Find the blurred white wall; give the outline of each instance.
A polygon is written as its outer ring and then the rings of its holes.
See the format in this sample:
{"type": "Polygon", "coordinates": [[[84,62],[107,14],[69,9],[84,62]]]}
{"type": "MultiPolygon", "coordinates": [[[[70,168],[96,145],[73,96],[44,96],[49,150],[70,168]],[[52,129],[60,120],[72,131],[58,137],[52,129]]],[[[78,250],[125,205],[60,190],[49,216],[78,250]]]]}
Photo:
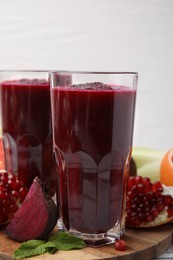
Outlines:
{"type": "Polygon", "coordinates": [[[173,117],[172,113],[173,109],[173,0],[77,0],[0,0],[0,69],[57,69],[117,71],[137,71],[139,75],[138,97],[136,107],[136,114],[134,134],[134,145],[153,147],[167,149],[173,146],[173,117]]]}

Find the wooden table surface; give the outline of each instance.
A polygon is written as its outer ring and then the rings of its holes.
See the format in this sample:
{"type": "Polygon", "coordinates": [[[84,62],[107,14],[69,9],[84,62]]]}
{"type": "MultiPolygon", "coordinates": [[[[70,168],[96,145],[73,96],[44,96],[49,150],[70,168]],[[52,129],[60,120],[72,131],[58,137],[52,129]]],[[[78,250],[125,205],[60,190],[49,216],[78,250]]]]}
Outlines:
{"type": "MultiPolygon", "coordinates": [[[[169,223],[156,228],[142,229],[138,230],[127,228],[124,236],[123,237],[127,244],[127,249],[124,251],[116,251],[113,245],[104,246],[99,248],[93,248],[87,247],[81,250],[65,251],[57,251],[54,255],[46,254],[42,255],[28,258],[34,260],[70,260],[97,260],[105,259],[134,260],[147,260],[156,259],[160,260],[173,259],[173,223],[169,223]]],[[[14,251],[19,247],[20,243],[16,242],[8,237],[3,230],[0,233],[0,260],[10,260],[14,259],[12,256],[14,251]]]]}
{"type": "Polygon", "coordinates": [[[152,259],[154,260],[158,259],[159,260],[169,260],[173,259],[173,242],[170,248],[169,246],[169,249],[168,249],[162,254],[156,258],[152,259]]]}

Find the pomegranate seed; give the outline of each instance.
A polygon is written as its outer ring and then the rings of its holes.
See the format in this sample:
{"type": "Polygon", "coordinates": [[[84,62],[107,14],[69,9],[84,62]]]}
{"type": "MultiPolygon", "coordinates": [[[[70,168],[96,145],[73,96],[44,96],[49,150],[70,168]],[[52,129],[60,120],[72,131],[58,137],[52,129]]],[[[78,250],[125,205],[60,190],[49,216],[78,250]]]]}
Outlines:
{"type": "Polygon", "coordinates": [[[145,219],[145,216],[143,212],[140,212],[138,215],[138,216],[141,222],[142,220],[142,223],[145,219]]]}
{"type": "Polygon", "coordinates": [[[160,212],[162,212],[164,209],[164,204],[158,203],[156,206],[157,210],[160,212]]]}
{"type": "Polygon", "coordinates": [[[132,211],[136,212],[137,208],[136,204],[132,204],[130,208],[131,210],[132,211]]]}
{"type": "Polygon", "coordinates": [[[133,217],[130,219],[129,220],[130,225],[137,227],[141,225],[142,221],[141,220],[138,216],[134,217],[133,217]]]}
{"type": "Polygon", "coordinates": [[[147,184],[151,183],[150,179],[148,177],[144,177],[142,183],[146,185],[147,184]]]}
{"type": "Polygon", "coordinates": [[[2,182],[7,184],[8,182],[8,177],[4,175],[1,177],[1,180],[2,182]]]}
{"type": "Polygon", "coordinates": [[[125,251],[126,249],[126,242],[124,240],[120,239],[121,240],[117,240],[114,245],[116,250],[119,251],[125,251]]]}
{"type": "Polygon", "coordinates": [[[24,198],[26,197],[27,193],[28,192],[26,187],[21,187],[19,191],[21,197],[24,198]]]}
{"type": "Polygon", "coordinates": [[[143,180],[142,176],[137,176],[135,177],[136,179],[136,184],[142,183],[143,181],[143,180]]]}
{"type": "Polygon", "coordinates": [[[159,190],[159,193],[163,192],[163,188],[161,183],[159,182],[161,181],[157,181],[153,183],[153,192],[158,192],[159,190]]]}
{"type": "Polygon", "coordinates": [[[131,205],[131,199],[130,201],[129,197],[127,197],[127,201],[126,202],[127,208],[131,207],[132,203],[131,205]]]}
{"type": "Polygon", "coordinates": [[[3,208],[2,210],[2,214],[7,216],[10,210],[9,208],[3,208]]]}
{"type": "Polygon", "coordinates": [[[13,174],[9,174],[8,177],[9,180],[14,180],[15,181],[16,180],[16,176],[13,174]]]}
{"type": "Polygon", "coordinates": [[[20,185],[18,180],[14,180],[10,179],[8,182],[9,185],[12,190],[19,190],[20,186],[20,185]]]}
{"type": "Polygon", "coordinates": [[[141,183],[140,182],[137,186],[137,189],[139,194],[143,194],[144,192],[144,185],[141,183]]]}
{"type": "Polygon", "coordinates": [[[134,177],[129,177],[128,184],[128,188],[132,188],[135,184],[136,186],[136,178],[134,177]]]}
{"type": "Polygon", "coordinates": [[[13,198],[14,198],[18,199],[20,195],[19,192],[18,192],[15,190],[13,190],[11,194],[12,194],[13,198]]]}
{"type": "Polygon", "coordinates": [[[150,202],[151,205],[155,205],[157,201],[155,197],[151,199],[150,202]]]}
{"type": "Polygon", "coordinates": [[[147,199],[150,201],[155,197],[154,194],[154,192],[152,191],[148,191],[148,193],[146,195],[147,199]]]}
{"type": "Polygon", "coordinates": [[[169,206],[168,210],[167,208],[168,217],[172,217],[173,215],[173,206],[169,206]]]}
{"type": "Polygon", "coordinates": [[[146,194],[151,191],[152,191],[153,188],[152,185],[153,187],[152,183],[147,183],[145,186],[145,194],[146,194]]]}
{"type": "Polygon", "coordinates": [[[134,192],[130,190],[130,192],[129,190],[127,194],[129,199],[133,199],[135,197],[135,193],[134,192]]]}
{"type": "Polygon", "coordinates": [[[0,191],[0,200],[2,200],[6,199],[6,195],[7,195],[5,191],[5,193],[2,191],[0,191]]]}
{"type": "Polygon", "coordinates": [[[150,212],[153,217],[157,217],[159,213],[157,209],[154,207],[153,207],[150,212]]]}
{"type": "Polygon", "coordinates": [[[146,209],[149,205],[149,202],[146,196],[145,196],[143,200],[143,204],[146,209]]]}
{"type": "Polygon", "coordinates": [[[140,195],[139,193],[137,199],[140,203],[144,201],[145,197],[145,195],[140,193],[140,195]]]}
{"type": "Polygon", "coordinates": [[[154,218],[150,213],[146,213],[145,216],[145,220],[146,222],[150,222],[154,220],[154,218]]]}
{"type": "Polygon", "coordinates": [[[5,200],[3,200],[2,205],[3,208],[9,208],[9,207],[11,203],[11,201],[7,199],[5,200]]]}
{"type": "Polygon", "coordinates": [[[165,195],[164,198],[164,202],[165,206],[167,206],[173,203],[173,198],[169,195],[165,195]]]}
{"type": "Polygon", "coordinates": [[[18,208],[19,207],[15,204],[12,204],[10,207],[10,213],[16,212],[18,208]]]}
{"type": "Polygon", "coordinates": [[[129,211],[127,214],[128,217],[132,218],[137,216],[137,213],[132,211],[129,211]]]}
{"type": "Polygon", "coordinates": [[[0,186],[0,191],[3,193],[8,191],[7,187],[5,186],[0,186]]]}

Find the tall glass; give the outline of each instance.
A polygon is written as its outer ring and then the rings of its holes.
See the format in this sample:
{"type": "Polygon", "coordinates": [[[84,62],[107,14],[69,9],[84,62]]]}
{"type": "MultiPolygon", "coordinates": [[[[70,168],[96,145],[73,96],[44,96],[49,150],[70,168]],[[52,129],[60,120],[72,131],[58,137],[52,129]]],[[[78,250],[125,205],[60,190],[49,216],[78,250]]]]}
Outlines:
{"type": "Polygon", "coordinates": [[[51,110],[50,101],[50,90],[49,75],[48,71],[0,71],[0,94],[2,135],[5,154],[5,164],[6,170],[18,175],[19,179],[23,180],[24,183],[29,189],[35,176],[42,178],[46,181],[50,188],[52,196],[55,194],[56,178],[53,159],[52,138],[51,110]]]}
{"type": "Polygon", "coordinates": [[[58,196],[60,215],[63,227],[66,231],[71,233],[84,239],[89,245],[96,246],[113,242],[121,236],[124,227],[125,213],[126,184],[131,156],[136,94],[137,82],[138,74],[130,72],[128,73],[123,72],[119,73],[85,72],[51,72],[51,99],[53,131],[53,146],[57,165],[58,187],[58,196]],[[70,83],[59,84],[58,79],[60,74],[63,77],[68,76],[70,79],[70,83]]]}

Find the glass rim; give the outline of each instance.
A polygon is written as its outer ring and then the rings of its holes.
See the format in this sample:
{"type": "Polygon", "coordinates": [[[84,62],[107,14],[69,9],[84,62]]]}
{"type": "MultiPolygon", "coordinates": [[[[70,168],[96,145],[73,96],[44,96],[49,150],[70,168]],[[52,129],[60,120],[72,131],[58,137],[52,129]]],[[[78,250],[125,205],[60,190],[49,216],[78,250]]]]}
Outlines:
{"type": "Polygon", "coordinates": [[[97,75],[101,74],[110,75],[108,74],[113,75],[136,75],[137,77],[138,73],[139,72],[125,71],[83,71],[73,70],[75,71],[71,70],[73,71],[69,70],[63,70],[65,71],[59,70],[52,70],[48,72],[51,74],[57,74],[55,73],[64,74],[70,74],[68,73],[75,74],[99,74],[97,75]]]}
{"type": "Polygon", "coordinates": [[[40,72],[53,74],[57,73],[64,74],[70,74],[68,73],[75,74],[105,74],[110,75],[108,74],[117,75],[138,75],[138,72],[130,71],[94,71],[72,70],[28,70],[30,69],[26,70],[17,69],[17,70],[10,69],[8,70],[0,70],[0,73],[12,73],[16,72],[29,73],[42,73],[40,72]]]}

